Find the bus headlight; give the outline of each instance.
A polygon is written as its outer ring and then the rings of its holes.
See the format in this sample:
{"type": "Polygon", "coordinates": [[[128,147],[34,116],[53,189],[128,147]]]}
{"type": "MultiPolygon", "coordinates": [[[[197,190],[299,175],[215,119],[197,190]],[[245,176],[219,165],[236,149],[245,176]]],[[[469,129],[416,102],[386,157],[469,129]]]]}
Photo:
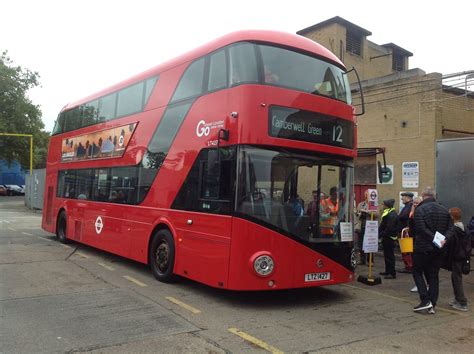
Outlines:
{"type": "Polygon", "coordinates": [[[268,276],[269,275],[273,272],[274,268],[274,262],[272,258],[268,255],[261,255],[255,259],[253,264],[254,268],[258,275],[264,276],[268,276]]]}

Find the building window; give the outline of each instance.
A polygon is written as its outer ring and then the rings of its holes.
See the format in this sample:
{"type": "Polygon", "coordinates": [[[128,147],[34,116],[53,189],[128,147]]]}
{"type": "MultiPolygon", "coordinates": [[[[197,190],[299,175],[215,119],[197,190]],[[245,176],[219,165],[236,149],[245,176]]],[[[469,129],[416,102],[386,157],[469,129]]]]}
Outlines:
{"type": "Polygon", "coordinates": [[[395,71],[401,71],[405,70],[404,63],[404,57],[402,54],[398,53],[392,53],[392,69],[395,71]]]}
{"type": "Polygon", "coordinates": [[[347,30],[346,35],[346,51],[356,55],[362,56],[362,37],[361,35],[356,33],[349,30],[347,30]]]}

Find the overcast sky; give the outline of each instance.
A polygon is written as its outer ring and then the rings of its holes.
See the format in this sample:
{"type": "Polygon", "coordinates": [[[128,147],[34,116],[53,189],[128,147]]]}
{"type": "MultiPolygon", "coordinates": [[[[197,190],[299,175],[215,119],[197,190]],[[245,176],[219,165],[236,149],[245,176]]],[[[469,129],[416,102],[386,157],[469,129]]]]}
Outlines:
{"type": "Polygon", "coordinates": [[[89,95],[229,32],[245,29],[266,29],[295,32],[335,16],[339,16],[374,33],[368,39],[378,44],[392,42],[412,52],[414,56],[410,58],[410,68],[418,67],[428,72],[455,73],[474,69],[473,18],[474,2],[462,0],[449,3],[423,2],[399,0],[395,2],[375,1],[363,1],[269,0],[210,1],[158,0],[91,0],[0,0],[0,51],[7,50],[14,63],[41,73],[41,87],[31,91],[29,95],[33,102],[41,106],[46,129],[51,131],[56,116],[64,105],[89,95]]]}

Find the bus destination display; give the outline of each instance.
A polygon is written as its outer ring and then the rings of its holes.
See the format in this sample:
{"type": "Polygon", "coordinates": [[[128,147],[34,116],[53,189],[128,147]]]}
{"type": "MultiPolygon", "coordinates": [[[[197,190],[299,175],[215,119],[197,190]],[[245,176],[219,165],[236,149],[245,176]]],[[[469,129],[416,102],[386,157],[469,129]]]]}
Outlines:
{"type": "Polygon", "coordinates": [[[269,124],[269,135],[273,137],[310,142],[347,148],[353,148],[354,144],[354,128],[352,122],[319,113],[276,106],[270,107],[269,124]]]}

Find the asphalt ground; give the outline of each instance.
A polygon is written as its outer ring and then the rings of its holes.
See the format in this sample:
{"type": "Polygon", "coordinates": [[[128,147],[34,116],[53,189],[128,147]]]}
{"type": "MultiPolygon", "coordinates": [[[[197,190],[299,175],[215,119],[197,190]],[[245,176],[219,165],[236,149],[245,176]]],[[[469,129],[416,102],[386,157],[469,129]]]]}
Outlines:
{"type": "MultiPolygon", "coordinates": [[[[419,303],[418,296],[408,291],[414,285],[411,275],[401,274],[394,280],[385,280],[378,286],[368,286],[357,282],[329,287],[263,292],[235,292],[212,288],[184,279],[172,284],[158,283],[146,266],[76,243],[64,245],[56,241],[55,236],[41,230],[41,212],[25,209],[23,197],[0,197],[0,353],[79,352],[114,353],[147,352],[180,353],[316,352],[331,353],[367,353],[415,352],[428,353],[474,352],[474,319],[471,312],[457,312],[447,304],[453,298],[449,272],[440,271],[440,297],[435,315],[413,313],[412,308],[419,303]]],[[[474,276],[464,277],[464,287],[468,299],[474,299],[474,276]]],[[[377,253],[375,259],[374,274],[382,271],[383,258],[377,253]]],[[[359,266],[357,273],[367,275],[367,266],[359,266]]],[[[396,266],[403,266],[399,258],[396,266]]]]}

